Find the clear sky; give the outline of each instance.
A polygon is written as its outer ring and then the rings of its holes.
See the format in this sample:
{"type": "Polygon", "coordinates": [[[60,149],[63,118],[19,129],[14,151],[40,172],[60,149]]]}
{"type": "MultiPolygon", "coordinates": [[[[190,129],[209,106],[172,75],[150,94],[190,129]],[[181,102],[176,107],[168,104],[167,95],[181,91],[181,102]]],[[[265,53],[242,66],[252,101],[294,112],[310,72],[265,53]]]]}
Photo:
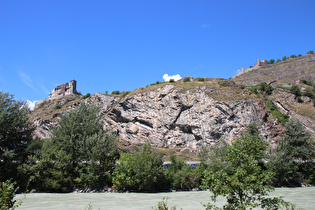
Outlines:
{"type": "Polygon", "coordinates": [[[89,93],[131,90],[162,80],[164,74],[173,75],[218,78],[229,78],[236,74],[239,69],[255,64],[258,58],[267,60],[280,58],[294,54],[302,54],[315,49],[315,0],[309,0],[198,0],[0,0],[0,91],[7,92],[15,95],[15,99],[35,101],[47,98],[52,89],[73,79],[77,80],[77,89],[84,94],[89,93]]]}

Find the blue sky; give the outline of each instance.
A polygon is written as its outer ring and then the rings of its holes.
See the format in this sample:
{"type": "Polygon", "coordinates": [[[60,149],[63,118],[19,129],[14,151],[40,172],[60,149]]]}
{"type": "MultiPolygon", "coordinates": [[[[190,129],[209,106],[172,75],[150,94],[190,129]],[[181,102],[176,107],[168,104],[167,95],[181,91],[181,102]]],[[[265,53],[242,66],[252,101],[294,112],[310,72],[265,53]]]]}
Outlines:
{"type": "Polygon", "coordinates": [[[315,50],[315,0],[245,0],[218,1],[204,0],[15,0],[0,0],[0,91],[7,92],[15,95],[15,99],[35,101],[47,98],[52,89],[73,79],[77,80],[77,88],[82,94],[120,90],[131,90],[159,81],[163,81],[163,74],[173,75],[218,78],[230,78],[242,67],[248,67],[255,64],[257,59],[275,59],[294,54],[305,54],[310,50],[315,50]]]}

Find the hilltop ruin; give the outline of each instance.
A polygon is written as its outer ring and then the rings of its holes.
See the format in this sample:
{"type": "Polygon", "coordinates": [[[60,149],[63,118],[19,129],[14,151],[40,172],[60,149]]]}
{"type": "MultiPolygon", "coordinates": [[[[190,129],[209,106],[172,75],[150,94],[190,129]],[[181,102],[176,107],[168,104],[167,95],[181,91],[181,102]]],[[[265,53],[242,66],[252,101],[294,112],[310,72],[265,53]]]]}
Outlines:
{"type": "Polygon", "coordinates": [[[79,93],[76,89],[76,80],[71,80],[69,83],[63,84],[53,89],[51,94],[49,95],[49,99],[54,99],[62,97],[68,95],[75,94],[79,94],[79,93]]]}

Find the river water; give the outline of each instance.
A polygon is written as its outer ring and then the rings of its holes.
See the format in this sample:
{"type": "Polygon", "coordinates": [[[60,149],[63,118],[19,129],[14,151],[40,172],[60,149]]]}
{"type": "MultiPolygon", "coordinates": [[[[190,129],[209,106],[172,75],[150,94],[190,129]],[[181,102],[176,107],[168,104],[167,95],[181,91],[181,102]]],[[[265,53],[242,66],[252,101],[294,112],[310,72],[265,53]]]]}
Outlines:
{"type": "MultiPolygon", "coordinates": [[[[30,209],[34,210],[51,209],[55,210],[72,209],[87,209],[91,207],[90,209],[101,209],[122,210],[126,209],[149,210],[165,197],[168,197],[168,206],[174,206],[178,209],[188,210],[192,209],[196,210],[205,208],[201,205],[210,201],[211,193],[206,191],[199,191],[195,192],[189,191],[187,192],[155,193],[69,193],[63,194],[43,193],[21,194],[16,196],[16,200],[22,200],[22,205],[17,209],[30,209]]],[[[296,204],[297,208],[303,208],[309,210],[315,209],[315,187],[307,187],[303,188],[278,188],[269,195],[274,196],[283,196],[285,200],[296,204]]],[[[219,206],[223,206],[225,199],[221,196],[216,204],[219,206]]]]}

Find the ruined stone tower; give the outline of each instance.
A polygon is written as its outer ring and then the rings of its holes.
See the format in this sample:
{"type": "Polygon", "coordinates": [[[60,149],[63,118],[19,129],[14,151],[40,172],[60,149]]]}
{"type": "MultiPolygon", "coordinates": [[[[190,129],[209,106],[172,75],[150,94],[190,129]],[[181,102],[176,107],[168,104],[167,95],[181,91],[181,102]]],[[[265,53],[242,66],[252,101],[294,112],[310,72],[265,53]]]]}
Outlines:
{"type": "Polygon", "coordinates": [[[71,80],[69,83],[63,84],[53,89],[51,94],[49,95],[49,99],[53,99],[61,97],[68,95],[74,94],[78,94],[77,90],[76,89],[76,80],[71,80]]]}

